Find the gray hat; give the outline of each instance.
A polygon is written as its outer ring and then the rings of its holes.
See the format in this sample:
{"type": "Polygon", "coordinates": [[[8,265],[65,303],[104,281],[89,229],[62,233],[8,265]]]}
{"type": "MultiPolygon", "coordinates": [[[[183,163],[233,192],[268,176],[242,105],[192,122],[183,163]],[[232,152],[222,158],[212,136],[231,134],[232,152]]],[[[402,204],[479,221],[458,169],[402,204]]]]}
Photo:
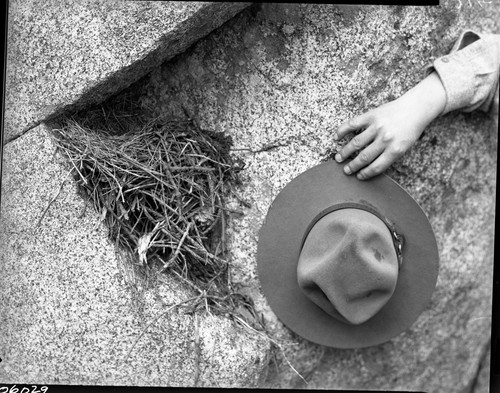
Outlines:
{"type": "Polygon", "coordinates": [[[438,273],[438,251],[435,237],[429,222],[422,210],[409,194],[387,176],[381,175],[367,181],[360,181],[344,174],[340,165],[332,161],[317,166],[303,173],[289,183],[273,201],[259,235],[257,262],[259,277],[263,291],[272,309],[284,324],[297,334],[315,343],[338,348],[356,348],[376,345],[389,340],[409,327],[426,307],[434,290],[438,273]]]}

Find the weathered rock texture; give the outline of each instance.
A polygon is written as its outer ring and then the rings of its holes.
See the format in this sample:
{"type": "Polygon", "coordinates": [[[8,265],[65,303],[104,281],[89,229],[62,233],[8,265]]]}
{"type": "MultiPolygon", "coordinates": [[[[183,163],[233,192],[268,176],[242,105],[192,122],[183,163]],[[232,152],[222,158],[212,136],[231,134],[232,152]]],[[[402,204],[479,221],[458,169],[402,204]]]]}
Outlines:
{"type": "MultiPolygon", "coordinates": [[[[448,51],[462,28],[470,28],[485,32],[498,31],[499,11],[493,4],[457,3],[448,1],[440,7],[346,7],[330,5],[263,5],[245,11],[184,54],[153,72],[143,92],[143,104],[157,107],[157,114],[168,116],[182,115],[184,106],[203,127],[232,134],[235,142],[234,153],[246,161],[241,196],[252,204],[242,219],[235,219],[230,227],[232,260],[237,269],[233,279],[248,284],[278,343],[284,348],[289,360],[313,388],[421,390],[432,392],[463,392],[471,389],[489,344],[490,331],[496,160],[486,115],[453,113],[434,122],[409,154],[395,164],[389,174],[410,192],[428,215],[437,237],[441,263],[437,287],[428,308],[411,328],[386,344],[371,348],[356,350],[327,349],[310,343],[292,334],[277,321],[260,292],[255,260],[259,228],[274,197],[292,178],[330,156],[333,147],[332,130],[346,119],[399,96],[422,78],[422,69],[430,60],[448,51]]],[[[270,369],[267,387],[305,387],[304,383],[283,359],[281,367],[270,369]]]]}
{"type": "Polygon", "coordinates": [[[489,365],[491,364],[491,354],[489,350],[483,360],[479,374],[477,375],[477,379],[473,382],[472,391],[475,393],[495,393],[495,387],[490,385],[490,369],[489,365]]]}
{"type": "Polygon", "coordinates": [[[5,136],[8,141],[47,118],[67,110],[80,109],[92,103],[97,103],[126,87],[140,78],[156,66],[180,53],[196,41],[249,5],[249,3],[223,3],[201,2],[125,1],[118,0],[102,1],[88,0],[84,1],[68,0],[63,1],[47,0],[16,0],[9,3],[9,14],[7,51],[5,136]]]}
{"type": "Polygon", "coordinates": [[[191,295],[175,281],[146,283],[117,259],[97,216],[89,210],[79,219],[84,207],[69,179],[37,228],[42,213],[68,172],[43,129],[32,130],[6,147],[0,233],[2,276],[1,318],[7,322],[0,325],[0,379],[17,381],[35,378],[41,382],[111,383],[193,385],[251,386],[267,374],[267,380],[259,386],[352,389],[419,390],[430,392],[463,392],[485,388],[488,363],[485,359],[490,335],[494,208],[496,162],[485,115],[452,113],[434,122],[409,154],[395,164],[388,173],[412,194],[427,213],[437,236],[441,265],[437,287],[429,307],[411,328],[384,345],[360,350],[335,350],[312,344],[291,333],[274,316],[260,291],[255,258],[259,229],[273,198],[292,178],[332,155],[332,130],[346,119],[398,96],[422,78],[421,70],[432,58],[447,51],[463,27],[484,31],[498,31],[499,11],[493,3],[446,2],[440,7],[345,7],[330,5],[266,5],[249,8],[183,54],[155,70],[143,86],[141,102],[164,116],[183,116],[186,109],[204,128],[228,132],[235,140],[234,153],[246,162],[240,196],[251,204],[241,219],[234,218],[229,229],[233,281],[245,285],[263,315],[275,341],[285,352],[267,366],[271,354],[267,341],[245,330],[239,331],[225,319],[201,315],[192,318],[173,312],[159,319],[144,333],[127,361],[121,361],[148,323],[168,307],[162,304],[182,300],[191,295]],[[195,351],[198,336],[201,344],[199,368],[195,351]],[[195,334],[196,318],[202,328],[195,334]],[[291,366],[308,382],[307,386],[291,366]]]}
{"type": "Polygon", "coordinates": [[[248,329],[240,327],[226,318],[207,314],[193,316],[184,314],[182,309],[169,310],[171,305],[193,297],[194,293],[174,280],[164,276],[142,275],[130,262],[119,259],[96,212],[81,199],[69,174],[70,168],[61,157],[44,127],[40,126],[5,146],[0,231],[0,288],[0,359],[0,381],[7,383],[192,386],[255,386],[263,374],[268,360],[269,342],[248,329]]]}

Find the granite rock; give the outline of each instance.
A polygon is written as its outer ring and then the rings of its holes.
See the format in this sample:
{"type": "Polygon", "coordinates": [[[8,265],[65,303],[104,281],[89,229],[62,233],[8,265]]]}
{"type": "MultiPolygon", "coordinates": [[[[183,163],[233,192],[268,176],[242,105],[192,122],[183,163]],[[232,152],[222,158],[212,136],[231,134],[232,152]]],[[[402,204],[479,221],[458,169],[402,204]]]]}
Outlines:
{"type": "Polygon", "coordinates": [[[190,115],[202,128],[227,132],[234,140],[233,154],[246,162],[238,198],[228,202],[246,214],[231,219],[228,234],[233,283],[253,299],[268,328],[276,351],[270,349],[268,340],[221,317],[210,315],[187,316],[177,311],[155,320],[170,304],[190,297],[189,290],[167,277],[144,277],[117,256],[96,214],[84,208],[69,177],[37,227],[38,221],[69,172],[44,129],[34,129],[6,146],[0,231],[0,261],[3,269],[0,317],[7,322],[0,327],[0,379],[17,382],[34,378],[43,383],[155,384],[185,386],[261,386],[285,388],[414,390],[457,392],[481,391],[487,383],[490,335],[496,154],[486,115],[452,113],[433,122],[410,152],[394,164],[387,173],[409,191],[426,212],[436,234],[440,255],[440,275],[430,305],[410,329],[383,345],[357,350],[339,350],[315,345],[291,333],[274,315],[260,290],[255,261],[259,229],[274,197],[290,180],[307,169],[330,157],[338,145],[332,141],[332,130],[348,118],[397,97],[421,79],[424,65],[449,49],[462,28],[488,32],[498,30],[499,12],[491,3],[448,0],[439,7],[359,6],[265,4],[252,6],[171,61],[155,69],[136,89],[142,105],[166,117],[190,115]],[[139,337],[127,361],[123,360],[139,337]]]}
{"type": "Polygon", "coordinates": [[[250,3],[128,1],[114,0],[109,1],[39,0],[9,1],[7,44],[5,136],[6,142],[46,119],[65,111],[79,110],[93,103],[98,103],[136,81],[156,66],[182,52],[194,42],[225,22],[250,3]]]}
{"type": "Polygon", "coordinates": [[[419,81],[427,64],[450,48],[462,29],[469,28],[486,32],[498,31],[499,10],[491,4],[463,3],[460,9],[455,1],[448,1],[437,7],[301,5],[263,4],[246,10],[182,55],[152,72],[149,81],[143,86],[141,102],[163,116],[182,116],[185,110],[204,128],[229,133],[235,141],[233,153],[246,162],[240,195],[251,207],[234,200],[234,204],[246,210],[243,218],[233,218],[229,230],[234,280],[247,286],[283,354],[277,368],[271,367],[265,386],[341,389],[424,390],[430,392],[462,392],[470,390],[488,346],[490,333],[495,195],[496,147],[490,138],[488,118],[484,115],[452,113],[433,122],[412,150],[387,172],[411,194],[427,213],[437,238],[440,256],[440,271],[437,286],[428,308],[406,332],[380,346],[355,350],[337,350],[314,345],[293,334],[277,320],[260,290],[255,261],[259,229],[274,197],[292,178],[329,157],[338,146],[332,139],[332,131],[346,119],[397,97],[419,81]]]}
{"type": "Polygon", "coordinates": [[[490,386],[490,372],[491,356],[491,352],[492,351],[488,350],[483,359],[478,374],[476,378],[472,383],[471,390],[472,393],[489,393],[495,391],[493,387],[494,386],[490,386]]]}
{"type": "Polygon", "coordinates": [[[191,290],[169,276],[149,274],[126,259],[108,240],[107,231],[98,214],[79,196],[67,162],[58,153],[49,132],[44,126],[39,126],[6,145],[4,153],[0,231],[0,320],[0,379],[1,383],[107,385],[218,386],[227,387],[256,386],[265,372],[268,360],[269,341],[248,328],[237,325],[226,317],[203,313],[188,315],[180,308],[171,307],[194,296],[191,290]]]}

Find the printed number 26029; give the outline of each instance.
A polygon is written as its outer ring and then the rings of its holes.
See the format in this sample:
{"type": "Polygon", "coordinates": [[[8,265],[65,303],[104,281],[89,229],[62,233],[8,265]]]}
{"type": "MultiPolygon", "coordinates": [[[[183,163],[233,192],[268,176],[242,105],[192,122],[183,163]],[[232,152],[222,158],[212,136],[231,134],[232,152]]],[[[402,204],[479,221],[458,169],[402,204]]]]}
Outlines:
{"type": "Polygon", "coordinates": [[[37,390],[37,385],[30,385],[30,387],[25,386],[21,387],[16,387],[16,385],[11,386],[13,387],[0,386],[0,393],[45,393],[49,390],[47,386],[42,386],[38,389],[37,390]]]}

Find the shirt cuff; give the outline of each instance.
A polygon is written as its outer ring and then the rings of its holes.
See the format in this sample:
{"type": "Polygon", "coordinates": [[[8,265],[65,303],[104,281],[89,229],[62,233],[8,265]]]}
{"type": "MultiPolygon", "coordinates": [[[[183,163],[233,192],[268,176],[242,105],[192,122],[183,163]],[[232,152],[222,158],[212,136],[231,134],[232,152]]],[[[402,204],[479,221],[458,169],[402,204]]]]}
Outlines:
{"type": "Polygon", "coordinates": [[[455,44],[450,54],[436,59],[431,66],[425,70],[426,76],[434,71],[438,74],[445,90],[447,101],[442,114],[459,109],[466,111],[472,111],[488,103],[489,91],[498,70],[498,43],[493,40],[484,38],[473,32],[467,31],[462,34],[455,44]]]}

